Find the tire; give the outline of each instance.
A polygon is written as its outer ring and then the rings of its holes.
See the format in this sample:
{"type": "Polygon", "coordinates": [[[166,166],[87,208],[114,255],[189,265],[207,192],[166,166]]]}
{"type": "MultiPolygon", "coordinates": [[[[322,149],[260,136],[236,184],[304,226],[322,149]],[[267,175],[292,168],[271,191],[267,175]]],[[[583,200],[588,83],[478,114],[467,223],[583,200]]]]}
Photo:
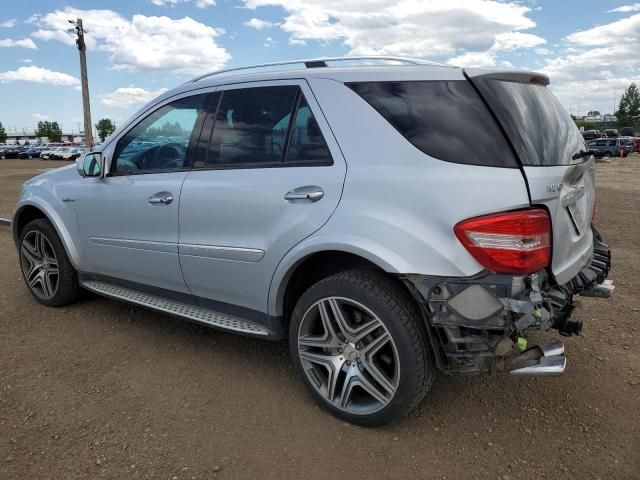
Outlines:
{"type": "Polygon", "coordinates": [[[612,156],[613,155],[609,152],[605,152],[603,156],[606,158],[611,158],[612,156]]]}
{"type": "Polygon", "coordinates": [[[298,301],[292,314],[289,330],[290,349],[295,366],[314,399],[323,407],[340,419],[363,426],[380,426],[405,416],[422,400],[433,383],[434,373],[433,354],[427,342],[426,331],[419,308],[408,293],[382,273],[358,270],[350,270],[325,278],[308,289],[298,301]],[[337,321],[336,311],[342,313],[343,327],[337,321]]]}
{"type": "Polygon", "coordinates": [[[46,219],[41,218],[29,222],[25,227],[20,237],[19,259],[23,278],[31,293],[38,302],[51,307],[59,307],[73,303],[79,299],[82,291],[78,281],[77,273],[71,263],[60,239],[52,224],[46,219]]]}

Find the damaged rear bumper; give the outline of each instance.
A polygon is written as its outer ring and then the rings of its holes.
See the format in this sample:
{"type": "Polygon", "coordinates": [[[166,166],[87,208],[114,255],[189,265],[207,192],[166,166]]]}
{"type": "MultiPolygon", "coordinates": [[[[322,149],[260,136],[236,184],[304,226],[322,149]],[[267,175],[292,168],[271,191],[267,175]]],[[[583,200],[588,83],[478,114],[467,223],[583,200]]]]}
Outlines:
{"type": "Polygon", "coordinates": [[[558,285],[543,271],[526,276],[499,275],[486,272],[465,278],[407,275],[402,278],[420,304],[425,318],[431,344],[435,352],[438,366],[443,372],[469,374],[506,370],[518,375],[559,375],[567,367],[561,342],[524,349],[526,331],[533,329],[545,330],[554,329],[565,335],[581,335],[582,321],[572,317],[574,295],[608,297],[613,290],[613,282],[606,280],[611,264],[611,252],[598,233],[594,231],[594,253],[591,262],[575,278],[563,285],[558,285]]]}

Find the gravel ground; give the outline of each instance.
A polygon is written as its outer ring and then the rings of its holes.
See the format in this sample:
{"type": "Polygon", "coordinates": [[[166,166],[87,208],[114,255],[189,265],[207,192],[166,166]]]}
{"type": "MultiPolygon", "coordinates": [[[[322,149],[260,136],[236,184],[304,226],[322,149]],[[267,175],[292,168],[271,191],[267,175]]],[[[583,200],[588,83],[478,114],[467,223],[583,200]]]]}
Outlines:
{"type": "MultiPolygon", "coordinates": [[[[285,345],[230,335],[94,296],[68,308],[50,309],[36,303],[23,284],[9,230],[0,226],[0,479],[145,478],[172,479],[269,479],[386,478],[513,479],[517,478],[640,479],[640,241],[640,154],[598,165],[598,205],[596,222],[615,253],[611,276],[618,285],[612,300],[584,299],[576,314],[585,320],[584,338],[565,338],[569,365],[564,377],[516,379],[506,376],[452,378],[439,376],[430,395],[409,419],[382,429],[364,429],[340,422],[317,408],[295,376],[285,345]]],[[[10,216],[23,180],[60,162],[0,160],[0,217],[10,216]]],[[[531,340],[543,340],[554,335],[538,333],[531,340]]]]}

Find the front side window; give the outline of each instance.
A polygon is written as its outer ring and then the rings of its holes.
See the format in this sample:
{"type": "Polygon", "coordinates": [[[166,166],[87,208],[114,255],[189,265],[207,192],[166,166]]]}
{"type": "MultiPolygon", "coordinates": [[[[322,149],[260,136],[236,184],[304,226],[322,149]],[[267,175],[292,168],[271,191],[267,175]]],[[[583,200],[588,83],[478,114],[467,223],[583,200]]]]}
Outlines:
{"type": "Polygon", "coordinates": [[[199,115],[204,115],[204,100],[207,94],[201,94],[177,100],[166,105],[153,112],[125,134],[118,142],[115,150],[112,173],[122,175],[172,171],[187,168],[187,154],[189,142],[199,115]]]}

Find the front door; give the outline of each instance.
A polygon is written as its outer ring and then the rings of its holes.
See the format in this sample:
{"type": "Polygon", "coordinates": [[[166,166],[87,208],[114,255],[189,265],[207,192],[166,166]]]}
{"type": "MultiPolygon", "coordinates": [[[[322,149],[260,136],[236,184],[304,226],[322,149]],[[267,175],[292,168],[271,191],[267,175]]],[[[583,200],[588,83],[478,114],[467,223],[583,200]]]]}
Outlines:
{"type": "Polygon", "coordinates": [[[187,291],[181,273],[178,252],[180,190],[191,165],[191,154],[189,148],[193,131],[200,131],[196,126],[204,119],[206,95],[194,95],[168,102],[156,109],[109,145],[103,152],[106,159],[111,159],[109,173],[105,178],[83,179],[80,192],[76,199],[76,206],[83,250],[90,273],[96,273],[143,284],[183,292],[187,291]]]}
{"type": "Polygon", "coordinates": [[[180,207],[180,259],[185,280],[191,292],[195,295],[266,313],[269,285],[277,265],[291,248],[321,227],[329,218],[337,206],[341,195],[346,169],[345,163],[327,124],[305,81],[280,81],[257,84],[226,86],[216,90],[216,101],[205,121],[195,165],[184,182],[180,207]]]}

